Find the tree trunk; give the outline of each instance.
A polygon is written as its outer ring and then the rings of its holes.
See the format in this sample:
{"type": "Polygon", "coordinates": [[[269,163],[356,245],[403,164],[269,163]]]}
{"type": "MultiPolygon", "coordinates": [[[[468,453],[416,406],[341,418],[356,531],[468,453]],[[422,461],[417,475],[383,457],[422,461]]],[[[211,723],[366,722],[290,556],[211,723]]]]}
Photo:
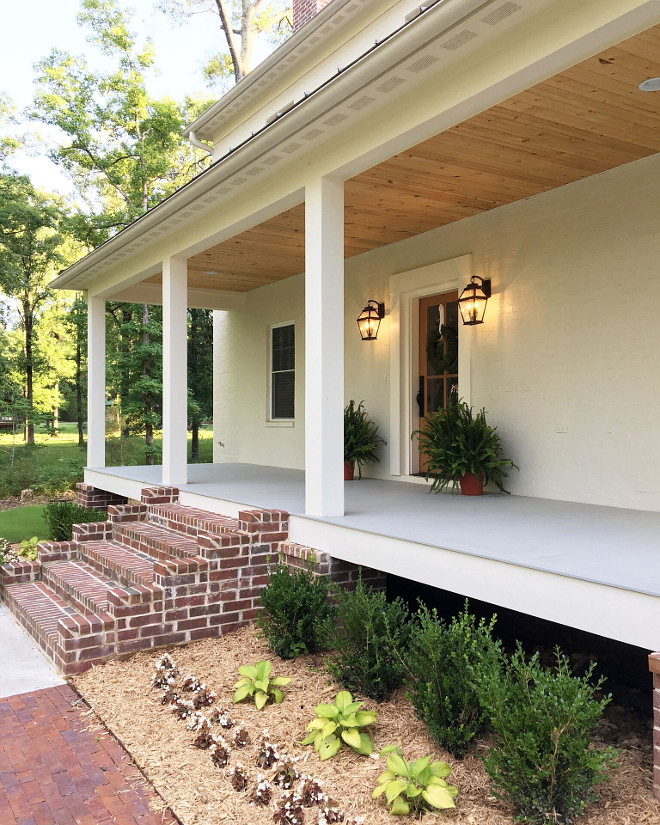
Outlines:
{"type": "Polygon", "coordinates": [[[75,363],[76,370],[75,373],[76,399],[76,415],[78,435],[78,442],[79,446],[84,446],[84,433],[83,429],[84,423],[83,398],[82,387],[82,353],[80,340],[79,327],[77,333],[75,363]]]}
{"type": "Polygon", "coordinates": [[[28,411],[26,422],[25,440],[28,445],[35,445],[34,431],[33,408],[33,329],[34,319],[32,309],[30,303],[23,301],[24,326],[25,366],[26,388],[26,397],[28,404],[28,411]]]}
{"type": "MultiPolygon", "coordinates": [[[[119,384],[120,402],[120,419],[121,417],[121,411],[125,402],[129,395],[130,385],[130,360],[129,356],[130,348],[130,336],[124,333],[126,326],[130,323],[132,316],[131,306],[127,306],[122,309],[122,327],[120,330],[120,347],[122,371],[119,384]]],[[[124,424],[121,430],[121,437],[127,437],[130,435],[130,427],[127,418],[124,416],[124,424]]]]}
{"type": "MultiPolygon", "coordinates": [[[[153,410],[153,399],[151,393],[147,392],[144,397],[145,434],[146,460],[146,465],[155,465],[155,460],[153,450],[153,425],[151,422],[151,417],[153,410]]],[[[149,319],[149,306],[145,303],[142,308],[142,344],[146,349],[149,345],[150,339],[148,327],[149,319]]],[[[142,363],[142,375],[148,378],[151,374],[151,360],[149,356],[144,356],[142,363]]]]}
{"type": "MultiPolygon", "coordinates": [[[[194,309],[190,309],[190,319],[191,319],[189,340],[188,357],[188,371],[190,375],[197,377],[199,348],[200,344],[198,332],[198,312],[194,309]]],[[[191,415],[191,462],[196,463],[199,459],[199,416],[196,411],[197,407],[196,403],[193,403],[191,415]]]]}
{"type": "Polygon", "coordinates": [[[52,423],[53,435],[59,435],[59,381],[56,381],[54,389],[55,397],[53,409],[53,418],[52,423]]]}

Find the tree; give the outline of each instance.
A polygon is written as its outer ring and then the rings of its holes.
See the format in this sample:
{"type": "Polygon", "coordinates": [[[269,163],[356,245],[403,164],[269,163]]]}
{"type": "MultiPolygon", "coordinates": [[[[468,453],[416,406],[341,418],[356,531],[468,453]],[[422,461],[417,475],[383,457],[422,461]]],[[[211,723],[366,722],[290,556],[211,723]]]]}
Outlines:
{"type": "Polygon", "coordinates": [[[191,459],[193,463],[199,461],[199,431],[201,422],[207,418],[211,418],[213,413],[213,320],[211,311],[202,309],[188,309],[188,388],[189,392],[188,413],[191,426],[192,443],[191,448],[191,459]]]}
{"type": "Polygon", "coordinates": [[[208,81],[212,84],[218,81],[226,83],[231,76],[236,83],[252,70],[255,41],[260,35],[274,47],[284,41],[291,31],[291,4],[286,0],[205,0],[160,0],[158,7],[177,22],[200,13],[209,13],[216,16],[221,29],[227,50],[216,54],[208,61],[205,72],[208,81]]]}
{"type": "Polygon", "coordinates": [[[14,111],[13,106],[10,100],[4,93],[0,93],[0,164],[3,164],[12,153],[18,148],[19,142],[17,139],[7,134],[7,127],[15,122],[14,111]]]}
{"type": "Polygon", "coordinates": [[[35,190],[27,177],[14,174],[0,175],[0,287],[6,295],[13,300],[23,335],[23,347],[21,367],[25,383],[24,393],[27,402],[26,437],[27,444],[34,444],[34,344],[35,322],[39,311],[51,293],[48,284],[56,272],[66,261],[62,251],[62,236],[59,232],[63,217],[62,207],[53,198],[35,190]]]}
{"type": "Polygon", "coordinates": [[[68,326],[74,342],[74,376],[75,398],[75,419],[77,423],[78,441],[79,446],[84,446],[84,429],[87,393],[86,369],[87,359],[87,304],[82,294],[77,293],[67,319],[68,326]]]}
{"type": "Polygon", "coordinates": [[[37,89],[31,117],[60,130],[63,142],[49,154],[52,160],[67,171],[87,205],[88,214],[81,214],[74,228],[82,241],[96,245],[135,219],[186,182],[208,164],[208,156],[180,135],[185,123],[196,116],[205,103],[188,100],[179,104],[168,98],[157,100],[150,97],[146,89],[146,77],[155,60],[150,42],[140,45],[130,27],[130,20],[116,0],[83,0],[77,21],[90,30],[89,39],[113,66],[106,72],[91,71],[85,58],[56,49],[37,64],[37,89]]]}
{"type": "MultiPolygon", "coordinates": [[[[154,59],[150,42],[140,45],[131,29],[129,17],[116,0],[82,0],[78,22],[89,30],[89,39],[108,60],[112,67],[104,73],[93,72],[84,59],[56,49],[38,64],[38,88],[31,117],[60,129],[63,140],[50,156],[67,171],[87,204],[88,214],[79,214],[72,231],[83,241],[96,246],[180,187],[210,162],[207,155],[181,136],[184,125],[208,104],[187,100],[181,105],[169,99],[153,100],[146,91],[146,78],[154,59]]],[[[118,349],[111,353],[111,381],[125,411],[123,435],[130,429],[145,433],[147,463],[154,463],[153,430],[160,422],[161,385],[159,310],[151,307],[108,303],[108,309],[118,349]]]]}

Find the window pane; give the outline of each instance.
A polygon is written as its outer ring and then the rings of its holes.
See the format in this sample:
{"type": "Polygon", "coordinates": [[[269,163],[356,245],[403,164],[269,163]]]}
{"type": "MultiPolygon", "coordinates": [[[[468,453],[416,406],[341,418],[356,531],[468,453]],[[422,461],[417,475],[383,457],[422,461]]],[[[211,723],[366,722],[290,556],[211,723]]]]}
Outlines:
{"type": "Polygon", "coordinates": [[[282,418],[287,419],[293,419],[295,410],[294,402],[295,392],[295,372],[291,369],[290,371],[273,373],[272,378],[272,419],[282,418]]]}
{"type": "Polygon", "coordinates": [[[295,367],[295,329],[293,325],[272,328],[272,367],[273,371],[286,370],[293,370],[295,367]]]}

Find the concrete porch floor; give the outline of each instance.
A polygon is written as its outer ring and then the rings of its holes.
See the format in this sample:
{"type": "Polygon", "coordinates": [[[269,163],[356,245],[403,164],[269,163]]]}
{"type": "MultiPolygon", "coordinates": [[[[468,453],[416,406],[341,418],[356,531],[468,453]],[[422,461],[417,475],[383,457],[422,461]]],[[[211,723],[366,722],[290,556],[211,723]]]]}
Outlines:
{"type": "MultiPolygon", "coordinates": [[[[181,502],[235,516],[240,508],[258,507],[284,509],[291,514],[291,538],[344,559],[423,582],[652,649],[660,649],[660,513],[516,496],[489,494],[477,498],[448,494],[430,495],[425,484],[362,478],[346,484],[346,514],[340,518],[316,518],[304,515],[304,475],[302,471],[247,464],[190,464],[188,485],[180,485],[181,502]]],[[[85,480],[95,486],[135,498],[143,484],[160,484],[162,468],[142,466],[86,470],[85,480]]]]}

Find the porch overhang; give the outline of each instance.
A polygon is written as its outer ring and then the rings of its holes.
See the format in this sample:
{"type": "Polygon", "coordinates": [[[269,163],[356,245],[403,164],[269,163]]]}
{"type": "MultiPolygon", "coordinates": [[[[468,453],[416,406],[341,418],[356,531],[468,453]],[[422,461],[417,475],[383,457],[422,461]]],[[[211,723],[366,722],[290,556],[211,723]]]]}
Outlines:
{"type": "MultiPolygon", "coordinates": [[[[369,166],[368,157],[343,164],[346,171],[359,162],[366,168],[345,177],[345,257],[350,257],[552,189],[659,152],[660,136],[655,126],[660,114],[660,94],[640,92],[637,84],[649,77],[660,75],[660,28],[657,24],[513,95],[485,108],[472,100],[471,104],[479,113],[466,117],[456,112],[447,128],[389,157],[386,144],[376,153],[387,158],[369,166]]],[[[328,88],[230,154],[122,232],[60,275],[53,283],[56,288],[83,289],[167,235],[186,226],[244,189],[267,179],[270,171],[298,168],[295,152],[304,130],[310,135],[331,117],[334,142],[350,139],[342,122],[369,110],[371,98],[359,87],[350,95],[347,88],[338,98],[328,88]]],[[[304,183],[288,197],[290,206],[254,223],[214,244],[212,236],[175,253],[187,258],[190,305],[212,306],[214,291],[222,308],[238,307],[240,294],[296,274],[304,270],[304,183]]],[[[156,303],[161,279],[159,262],[143,269],[138,281],[120,286],[122,300],[139,300],[148,293],[156,303]]],[[[658,15],[657,4],[646,4],[625,24],[629,28],[658,15]]],[[[530,77],[542,71],[537,65],[528,69],[530,77]]],[[[340,82],[347,85],[352,69],[340,82]]],[[[407,73],[424,75],[421,68],[407,73]]],[[[427,63],[434,65],[429,51],[427,63]]]]}
{"type": "MultiPolygon", "coordinates": [[[[317,518],[304,513],[304,472],[295,470],[244,464],[196,465],[188,466],[188,483],[180,486],[180,503],[236,517],[240,510],[255,508],[283,509],[290,513],[290,540],[327,552],[334,557],[361,565],[650,650],[660,649],[660,560],[657,553],[657,537],[660,533],[660,513],[516,496],[488,495],[478,499],[447,494],[429,495],[427,485],[365,478],[346,485],[346,514],[341,517],[317,518]]],[[[160,467],[126,467],[84,471],[87,484],[122,495],[139,498],[142,486],[160,484],[160,467]]]]}

